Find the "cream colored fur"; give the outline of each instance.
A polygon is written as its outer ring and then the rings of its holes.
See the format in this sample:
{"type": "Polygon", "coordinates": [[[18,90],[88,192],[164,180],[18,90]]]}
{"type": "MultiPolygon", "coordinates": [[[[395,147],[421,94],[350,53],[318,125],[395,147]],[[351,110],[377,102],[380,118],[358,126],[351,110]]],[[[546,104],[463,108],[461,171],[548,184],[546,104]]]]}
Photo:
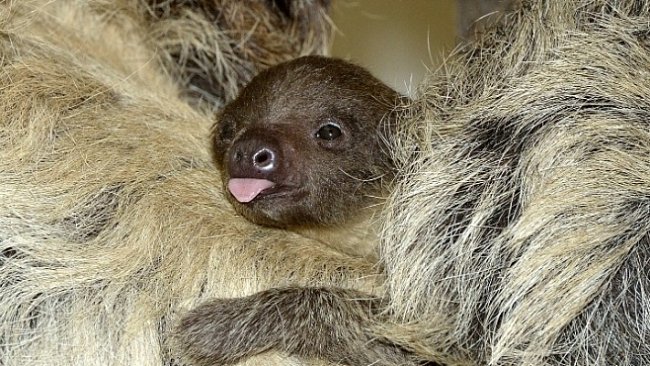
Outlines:
{"type": "MultiPolygon", "coordinates": [[[[243,296],[265,288],[288,284],[339,284],[346,287],[371,289],[375,284],[373,263],[341,252],[332,246],[288,232],[258,227],[237,216],[223,196],[220,179],[211,162],[209,130],[213,122],[210,111],[229,99],[256,70],[278,61],[307,53],[324,52],[329,34],[327,20],[317,1],[301,1],[298,6],[308,10],[314,28],[287,27],[269,36],[268,49],[256,48],[266,34],[247,29],[260,39],[229,39],[235,33],[207,21],[201,12],[184,11],[181,15],[160,21],[150,18],[154,10],[137,1],[66,1],[25,0],[4,2],[0,7],[0,253],[0,364],[5,366],[44,365],[166,365],[174,362],[168,343],[168,332],[179,314],[205,298],[243,296]],[[224,87],[192,94],[188,71],[171,55],[181,47],[186,59],[203,44],[207,60],[221,60],[214,70],[224,87]],[[246,55],[232,48],[236,40],[246,55]]],[[[262,2],[216,1],[217,6],[241,16],[255,6],[262,25],[280,24],[274,14],[259,13],[262,2]]],[[[298,361],[270,353],[245,363],[249,365],[299,365],[298,361]]],[[[229,17],[238,27],[248,26],[229,17]]]]}

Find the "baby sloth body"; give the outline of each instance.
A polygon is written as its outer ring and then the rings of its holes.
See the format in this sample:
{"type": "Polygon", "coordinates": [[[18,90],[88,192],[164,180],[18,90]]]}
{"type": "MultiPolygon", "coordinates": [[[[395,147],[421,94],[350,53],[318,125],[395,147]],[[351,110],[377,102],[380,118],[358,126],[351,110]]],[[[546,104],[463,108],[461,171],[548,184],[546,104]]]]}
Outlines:
{"type": "Polygon", "coordinates": [[[238,212],[249,220],[258,224],[295,230],[358,254],[369,255],[374,251],[374,240],[368,240],[368,235],[373,235],[370,222],[393,175],[393,167],[389,156],[385,150],[382,136],[394,126],[396,105],[403,97],[362,68],[341,60],[315,56],[307,56],[275,66],[260,73],[243,89],[238,97],[224,108],[215,127],[213,136],[215,157],[228,198],[238,212]]]}
{"type": "MultiPolygon", "coordinates": [[[[372,214],[378,208],[394,175],[394,166],[385,148],[384,136],[391,136],[397,119],[396,106],[406,100],[362,68],[341,60],[309,56],[278,65],[258,74],[236,99],[225,107],[214,129],[214,150],[218,167],[222,174],[225,194],[238,212],[254,223],[293,230],[322,241],[339,250],[366,257],[369,262],[376,263],[376,238],[372,229],[372,214]]],[[[411,353],[377,335],[373,324],[383,309],[382,299],[375,296],[380,281],[363,290],[332,287],[288,287],[268,289],[244,298],[214,299],[196,308],[184,316],[176,330],[176,341],[184,357],[199,366],[230,365],[271,349],[308,359],[322,359],[339,364],[357,366],[413,365],[411,353]]],[[[372,273],[363,272],[363,277],[374,277],[372,273]]]]}

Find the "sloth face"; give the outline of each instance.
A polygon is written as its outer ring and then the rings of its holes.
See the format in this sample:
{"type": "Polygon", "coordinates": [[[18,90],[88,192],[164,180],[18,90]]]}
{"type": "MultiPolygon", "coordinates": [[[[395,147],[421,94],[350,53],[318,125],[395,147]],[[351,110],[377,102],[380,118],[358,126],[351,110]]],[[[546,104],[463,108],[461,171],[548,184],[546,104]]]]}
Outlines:
{"type": "Polygon", "coordinates": [[[305,57],[272,68],[255,77],[236,99],[224,108],[214,129],[214,143],[215,159],[222,174],[224,188],[228,198],[238,212],[255,223],[279,227],[335,224],[344,220],[379,193],[382,179],[392,173],[391,164],[386,156],[379,133],[381,120],[392,111],[392,105],[384,102],[368,90],[380,86],[379,90],[395,102],[398,94],[382,84],[361,68],[341,61],[317,57],[305,57]]]}

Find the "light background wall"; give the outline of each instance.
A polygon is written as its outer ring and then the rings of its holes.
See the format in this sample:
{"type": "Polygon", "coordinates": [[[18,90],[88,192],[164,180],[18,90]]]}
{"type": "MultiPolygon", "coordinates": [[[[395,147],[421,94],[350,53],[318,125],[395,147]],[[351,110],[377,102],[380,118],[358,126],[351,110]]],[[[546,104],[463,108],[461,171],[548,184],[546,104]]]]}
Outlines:
{"type": "Polygon", "coordinates": [[[457,2],[453,0],[335,0],[331,17],[339,31],[335,35],[332,52],[334,56],[351,60],[369,69],[373,74],[400,91],[406,93],[409,85],[417,86],[424,75],[427,67],[434,68],[439,66],[444,52],[452,49],[456,40],[457,18],[457,2]]]}

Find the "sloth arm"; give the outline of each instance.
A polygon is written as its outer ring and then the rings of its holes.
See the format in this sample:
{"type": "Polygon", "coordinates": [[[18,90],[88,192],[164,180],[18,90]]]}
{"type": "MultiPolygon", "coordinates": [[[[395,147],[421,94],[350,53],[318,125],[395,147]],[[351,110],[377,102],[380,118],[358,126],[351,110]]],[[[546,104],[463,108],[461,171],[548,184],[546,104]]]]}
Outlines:
{"type": "Polygon", "coordinates": [[[232,364],[270,349],[306,358],[316,358],[351,366],[374,365],[415,365],[408,352],[384,339],[373,334],[373,322],[377,320],[382,307],[379,299],[355,290],[327,287],[288,287],[266,290],[247,297],[228,299],[215,299],[196,308],[183,318],[176,332],[176,341],[180,349],[184,350],[184,356],[198,365],[232,364]]]}

